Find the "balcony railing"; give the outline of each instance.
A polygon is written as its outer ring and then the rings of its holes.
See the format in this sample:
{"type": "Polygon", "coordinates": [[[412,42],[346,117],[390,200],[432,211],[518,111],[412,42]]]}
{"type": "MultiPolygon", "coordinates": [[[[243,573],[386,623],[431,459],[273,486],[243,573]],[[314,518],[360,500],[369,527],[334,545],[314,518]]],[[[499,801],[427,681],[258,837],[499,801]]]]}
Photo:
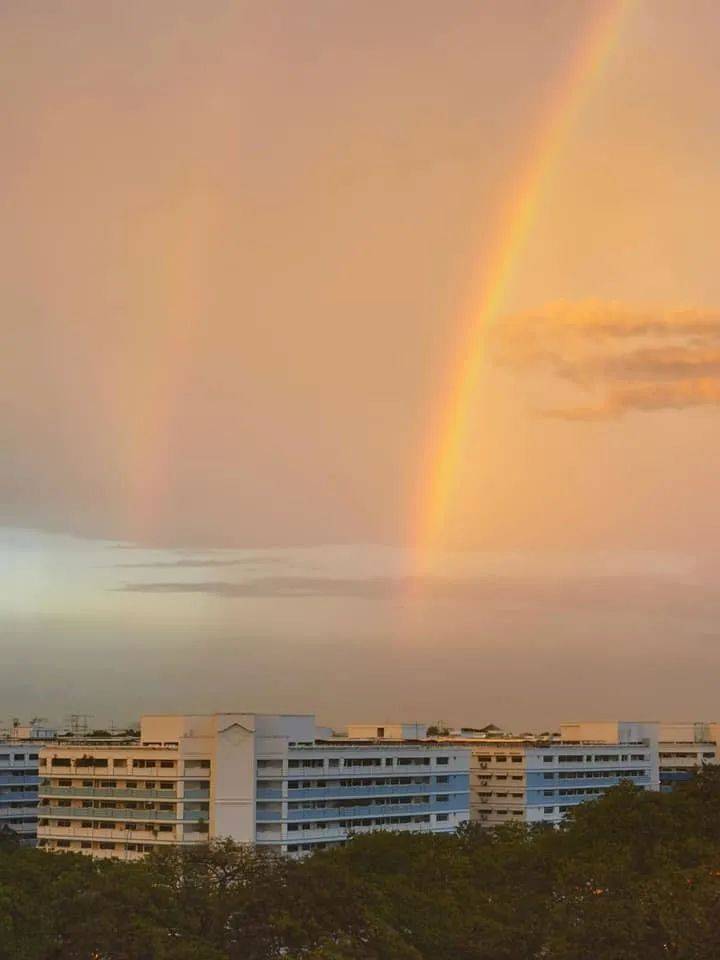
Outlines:
{"type": "Polygon", "coordinates": [[[128,788],[72,787],[46,786],[42,785],[39,789],[40,797],[92,797],[105,798],[155,799],[173,801],[178,798],[175,790],[161,790],[128,788]]]}
{"type": "Polygon", "coordinates": [[[135,819],[149,821],[157,820],[186,821],[209,821],[209,812],[202,810],[186,810],[181,818],[177,814],[177,810],[169,811],[154,809],[138,809],[91,807],[66,807],[54,805],[40,805],[33,812],[40,817],[51,817],[59,819],[77,818],[91,820],[103,819],[124,820],[131,820],[135,819]]]}
{"type": "MultiPolygon", "coordinates": [[[[429,794],[469,793],[469,785],[466,779],[462,786],[454,784],[418,784],[375,786],[332,787],[324,788],[300,788],[288,790],[287,799],[291,801],[298,801],[318,799],[330,800],[335,799],[373,797],[413,796],[429,794]]],[[[264,799],[263,793],[258,789],[258,799],[264,799]]]]}
{"type": "MultiPolygon", "coordinates": [[[[325,777],[345,778],[354,777],[367,777],[380,775],[394,777],[400,776],[439,775],[445,775],[445,769],[425,764],[421,758],[413,759],[411,763],[387,765],[383,763],[364,766],[352,766],[346,767],[342,765],[335,767],[328,766],[319,768],[307,767],[296,767],[288,768],[287,777],[305,779],[325,777]]],[[[453,767],[447,767],[447,773],[466,773],[468,769],[459,771],[453,767]]],[[[277,779],[277,772],[273,775],[268,772],[268,776],[277,779]]]]}
{"type": "Polygon", "coordinates": [[[468,808],[467,803],[452,799],[447,801],[432,801],[428,803],[390,804],[356,805],[341,807],[329,807],[310,809],[288,810],[286,818],[278,811],[265,811],[258,809],[256,815],[257,822],[275,822],[285,819],[289,822],[301,820],[349,820],[359,818],[371,818],[391,816],[415,816],[441,812],[467,812],[468,808]]]}
{"type": "Polygon", "coordinates": [[[37,808],[38,817],[51,817],[59,819],[68,819],[75,818],[91,820],[109,819],[116,820],[131,820],[135,819],[147,821],[160,820],[178,821],[177,811],[168,811],[153,809],[140,810],[136,809],[88,807],[66,807],[47,805],[42,805],[37,808]]]}
{"type": "Polygon", "coordinates": [[[39,776],[35,776],[27,775],[15,777],[9,777],[0,775],[0,788],[10,786],[21,786],[25,785],[32,786],[37,786],[40,782],[39,776]]]}
{"type": "Polygon", "coordinates": [[[37,802],[38,798],[38,791],[26,790],[21,792],[14,792],[10,794],[3,794],[0,791],[0,810],[5,810],[7,804],[26,801],[30,801],[37,802]]]}
{"type": "Polygon", "coordinates": [[[145,841],[177,843],[174,831],[160,834],[155,831],[138,829],[132,830],[75,827],[61,828],[44,826],[39,828],[39,839],[68,839],[101,840],[112,839],[133,842],[141,842],[145,841]]]}
{"type": "Polygon", "coordinates": [[[12,808],[0,808],[0,823],[17,818],[29,818],[27,817],[37,818],[37,812],[38,808],[35,806],[26,806],[28,807],[12,808]]]}

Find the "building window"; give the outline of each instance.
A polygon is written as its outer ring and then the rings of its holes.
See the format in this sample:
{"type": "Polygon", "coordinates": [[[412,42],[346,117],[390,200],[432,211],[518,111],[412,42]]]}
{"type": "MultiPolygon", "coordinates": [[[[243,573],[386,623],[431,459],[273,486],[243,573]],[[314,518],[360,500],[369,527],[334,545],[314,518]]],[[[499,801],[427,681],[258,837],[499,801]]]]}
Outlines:
{"type": "Polygon", "coordinates": [[[439,822],[443,822],[448,821],[449,817],[449,814],[445,813],[443,814],[437,814],[436,817],[436,821],[439,822]]]}

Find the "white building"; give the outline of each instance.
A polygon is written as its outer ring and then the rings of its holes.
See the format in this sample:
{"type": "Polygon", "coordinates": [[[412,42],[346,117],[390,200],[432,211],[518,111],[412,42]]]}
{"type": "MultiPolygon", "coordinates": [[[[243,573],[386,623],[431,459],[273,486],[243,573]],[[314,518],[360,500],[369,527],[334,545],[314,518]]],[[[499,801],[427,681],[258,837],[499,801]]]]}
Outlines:
{"type": "MultiPolygon", "coordinates": [[[[559,738],[524,736],[489,736],[481,730],[468,737],[454,734],[448,737],[434,738],[434,742],[461,744],[471,751],[470,782],[470,818],[490,827],[510,822],[558,824],[573,806],[600,795],[623,780],[628,780],[644,789],[659,790],[658,741],[658,723],[613,722],[562,723],[559,738]]],[[[353,738],[365,730],[396,732],[394,726],[352,725],[347,734],[353,738]]]]}
{"type": "Polygon", "coordinates": [[[661,789],[665,791],[679,783],[688,781],[693,775],[694,770],[708,764],[715,764],[719,762],[718,738],[720,737],[720,724],[703,722],[674,722],[660,724],[659,760],[661,789]]]}
{"type": "Polygon", "coordinates": [[[314,716],[233,714],[148,716],[142,718],[140,741],[122,744],[103,742],[47,746],[41,751],[38,841],[43,848],[72,850],[100,857],[138,858],[159,845],[197,843],[212,837],[230,837],[294,854],[345,841],[351,833],[381,829],[450,832],[469,817],[469,749],[451,742],[383,743],[317,738],[314,716]]]}
{"type": "Polygon", "coordinates": [[[560,740],[534,739],[501,739],[473,744],[471,767],[471,818],[489,826],[515,821],[530,823],[559,823],[571,808],[580,803],[600,796],[609,788],[627,780],[646,790],[659,790],[657,739],[657,724],[615,722],[607,724],[561,724],[560,740]]]}

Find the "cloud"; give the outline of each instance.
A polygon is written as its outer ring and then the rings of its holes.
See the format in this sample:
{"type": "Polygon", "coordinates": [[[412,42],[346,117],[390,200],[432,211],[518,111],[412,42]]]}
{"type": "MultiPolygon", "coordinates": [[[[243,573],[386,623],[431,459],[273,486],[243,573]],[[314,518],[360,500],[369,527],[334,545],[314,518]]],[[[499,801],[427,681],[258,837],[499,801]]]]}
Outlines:
{"type": "Polygon", "coordinates": [[[631,410],[644,411],[675,409],[683,409],[700,406],[720,406],[720,380],[699,379],[673,382],[665,384],[641,383],[609,390],[601,404],[568,408],[562,408],[544,411],[546,415],[561,419],[572,420],[598,420],[618,417],[631,410]]]}
{"type": "Polygon", "coordinates": [[[582,390],[600,394],[600,399],[592,403],[566,405],[541,411],[547,416],[569,420],[593,420],[617,418],[630,411],[652,411],[720,405],[720,312],[694,309],[639,310],[611,303],[560,303],[535,311],[508,317],[495,328],[492,348],[496,362],[519,369],[543,371],[582,390]]]}
{"type": "Polygon", "coordinates": [[[681,578],[671,575],[638,573],[634,575],[584,575],[570,578],[550,576],[420,577],[385,576],[339,578],[322,576],[314,577],[301,576],[265,577],[239,582],[224,581],[128,583],[118,588],[120,592],[163,595],[172,594],[204,595],[221,599],[351,599],[388,600],[404,603],[416,600],[451,601],[508,611],[536,607],[556,608],[562,606],[581,608],[612,604],[635,608],[650,604],[657,608],[670,601],[683,603],[689,609],[708,602],[705,589],[691,577],[681,578]]]}
{"type": "Polygon", "coordinates": [[[705,349],[694,346],[674,346],[642,349],[622,353],[610,354],[605,353],[582,360],[566,361],[559,357],[554,358],[555,370],[557,375],[577,383],[592,382],[605,379],[610,380],[662,380],[685,379],[695,377],[720,378],[720,349],[705,349]]]}
{"type": "Polygon", "coordinates": [[[409,590],[413,584],[413,578],[376,577],[368,578],[346,578],[290,576],[260,578],[242,582],[218,581],[188,582],[145,582],[126,584],[119,589],[124,592],[165,594],[170,593],[198,593],[230,598],[354,597],[377,597],[398,595],[403,588],[409,590]]]}
{"type": "Polygon", "coordinates": [[[176,560],[164,560],[122,563],[114,564],[116,568],[131,569],[171,569],[204,568],[249,567],[280,564],[288,565],[289,561],[279,557],[251,557],[224,559],[202,558],[184,558],[176,560]]]}

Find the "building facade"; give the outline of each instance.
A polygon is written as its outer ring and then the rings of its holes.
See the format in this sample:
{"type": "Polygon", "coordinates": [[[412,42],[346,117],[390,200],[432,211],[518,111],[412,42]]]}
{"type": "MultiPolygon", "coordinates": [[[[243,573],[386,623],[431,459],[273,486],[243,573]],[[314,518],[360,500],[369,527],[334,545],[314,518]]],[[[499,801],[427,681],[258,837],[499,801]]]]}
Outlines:
{"type": "Polygon", "coordinates": [[[707,764],[715,764],[719,762],[718,739],[720,735],[720,724],[701,722],[681,722],[679,723],[661,723],[660,728],[659,756],[660,784],[661,790],[668,791],[678,784],[689,780],[697,769],[707,764]]]}
{"type": "Polygon", "coordinates": [[[0,741],[0,828],[9,828],[24,843],[33,844],[36,839],[39,772],[39,758],[40,746],[37,741],[9,737],[0,741]]]}
{"type": "Polygon", "coordinates": [[[469,751],[460,745],[427,742],[387,744],[318,738],[314,716],[242,714],[215,714],[206,716],[147,716],[142,719],[140,741],[123,743],[52,744],[41,750],[38,842],[44,849],[77,851],[98,857],[135,859],[162,845],[196,843],[215,837],[228,837],[294,855],[345,841],[353,833],[382,829],[451,832],[469,817],[469,751]]]}
{"type": "Polygon", "coordinates": [[[513,822],[558,824],[571,809],[581,803],[598,797],[625,779],[646,790],[659,790],[657,742],[657,724],[613,723],[600,730],[596,724],[562,724],[560,740],[487,740],[473,745],[471,767],[471,819],[490,827],[513,822]]]}
{"type": "MultiPolygon", "coordinates": [[[[659,790],[658,741],[658,723],[612,722],[563,723],[559,737],[507,736],[489,736],[487,727],[467,736],[465,731],[438,738],[436,742],[464,745],[470,752],[470,820],[494,827],[510,822],[558,824],[575,805],[599,796],[625,779],[644,789],[659,790]]],[[[347,734],[352,738],[374,729],[379,739],[395,732],[395,725],[381,725],[352,725],[347,734]]]]}

